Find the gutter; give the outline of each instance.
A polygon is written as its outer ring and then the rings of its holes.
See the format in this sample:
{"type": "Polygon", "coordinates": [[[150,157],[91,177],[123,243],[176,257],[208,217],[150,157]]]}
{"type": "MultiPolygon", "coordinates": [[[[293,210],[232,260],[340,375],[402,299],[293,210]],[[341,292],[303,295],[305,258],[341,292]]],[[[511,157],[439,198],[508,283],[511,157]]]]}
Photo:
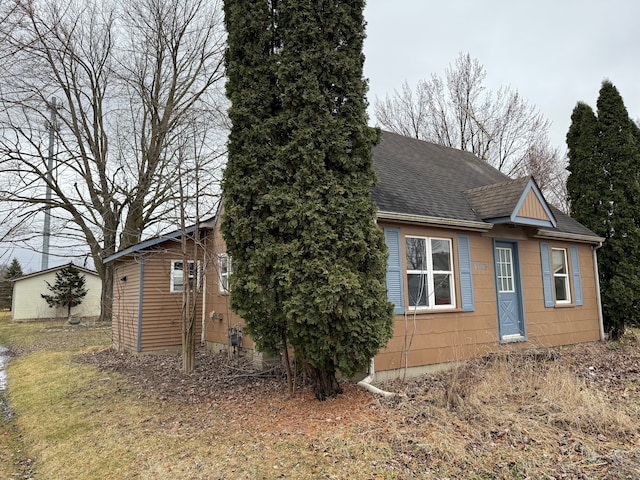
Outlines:
{"type": "Polygon", "coordinates": [[[380,389],[376,387],[371,384],[375,377],[374,359],[372,357],[369,368],[369,373],[367,377],[357,383],[360,386],[375,394],[381,395],[387,398],[399,396],[397,393],[389,392],[380,389]]]}
{"type": "Polygon", "coordinates": [[[605,239],[601,237],[597,236],[567,233],[543,230],[539,230],[534,236],[534,238],[548,239],[567,240],[572,240],[578,242],[596,244],[599,249],[605,239]]]}
{"type": "Polygon", "coordinates": [[[456,227],[461,229],[485,232],[491,230],[494,225],[486,222],[436,217],[399,213],[393,212],[377,211],[377,220],[386,220],[436,226],[441,227],[456,227]]]}
{"type": "Polygon", "coordinates": [[[602,242],[599,242],[598,244],[592,247],[593,257],[594,271],[596,291],[597,310],[599,323],[600,337],[600,341],[605,341],[605,336],[604,327],[601,298],[600,288],[599,273],[597,257],[597,250],[602,247],[602,242]]]}

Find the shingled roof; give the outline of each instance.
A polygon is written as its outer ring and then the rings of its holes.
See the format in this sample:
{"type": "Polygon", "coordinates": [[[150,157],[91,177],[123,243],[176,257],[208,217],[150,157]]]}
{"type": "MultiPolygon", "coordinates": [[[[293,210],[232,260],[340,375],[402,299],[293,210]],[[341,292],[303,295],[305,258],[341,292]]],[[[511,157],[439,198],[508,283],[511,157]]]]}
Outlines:
{"type": "Polygon", "coordinates": [[[407,137],[389,132],[383,132],[381,141],[374,149],[374,165],[380,182],[372,191],[372,197],[379,209],[379,218],[394,216],[428,220],[430,224],[456,225],[488,230],[493,227],[492,219],[501,218],[516,224],[514,210],[532,183],[549,218],[548,225],[541,225],[537,233],[542,236],[565,237],[576,238],[591,242],[601,241],[597,235],[545,201],[531,177],[512,179],[491,166],[471,153],[407,137]]]}

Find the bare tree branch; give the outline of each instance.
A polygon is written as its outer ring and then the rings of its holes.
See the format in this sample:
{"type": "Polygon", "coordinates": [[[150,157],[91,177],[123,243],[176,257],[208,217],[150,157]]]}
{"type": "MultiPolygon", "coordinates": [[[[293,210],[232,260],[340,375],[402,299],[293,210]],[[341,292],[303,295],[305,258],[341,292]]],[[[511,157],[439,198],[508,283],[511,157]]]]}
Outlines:
{"type": "MultiPolygon", "coordinates": [[[[550,124],[535,107],[527,103],[516,91],[504,86],[494,93],[484,86],[486,72],[479,62],[468,54],[461,54],[456,61],[445,70],[445,80],[434,74],[430,80],[419,81],[413,91],[405,80],[401,91],[374,102],[374,110],[377,121],[382,127],[401,134],[471,152],[509,176],[532,174],[545,190],[556,189],[556,194],[560,195],[557,185],[542,177],[543,174],[555,178],[561,178],[563,168],[558,150],[549,146],[548,135],[550,124]]],[[[564,199],[559,197],[554,200],[564,203],[564,199]]]]}
{"type": "MultiPolygon", "coordinates": [[[[170,223],[182,194],[175,183],[176,175],[188,175],[195,162],[186,162],[180,151],[186,138],[198,138],[203,147],[197,152],[200,181],[216,194],[223,149],[223,133],[218,127],[227,120],[211,118],[225,114],[222,102],[224,32],[218,0],[135,0],[130,2],[86,0],[80,1],[11,0],[0,12],[6,20],[0,26],[0,54],[11,51],[13,58],[0,97],[0,167],[4,173],[0,185],[0,197],[25,209],[25,214],[35,225],[38,212],[49,207],[58,236],[90,250],[96,268],[103,280],[103,319],[110,318],[111,305],[112,271],[101,259],[140,241],[146,229],[176,228],[170,223]],[[47,172],[47,140],[50,127],[56,128],[56,159],[54,173],[47,172]],[[48,107],[53,96],[58,98],[57,125],[50,126],[48,107]],[[51,200],[45,197],[46,186],[52,190],[51,200]]],[[[189,205],[179,205],[189,217],[197,212],[189,205]]],[[[207,204],[213,208],[214,198],[207,204]]]]}

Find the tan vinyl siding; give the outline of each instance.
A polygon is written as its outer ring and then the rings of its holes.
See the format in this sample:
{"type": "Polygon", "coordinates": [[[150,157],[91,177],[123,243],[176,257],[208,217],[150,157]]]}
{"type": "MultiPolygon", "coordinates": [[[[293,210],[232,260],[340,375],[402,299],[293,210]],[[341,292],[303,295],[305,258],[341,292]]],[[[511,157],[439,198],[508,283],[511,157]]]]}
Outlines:
{"type": "MultiPolygon", "coordinates": [[[[375,371],[396,370],[405,368],[405,361],[409,368],[457,361],[505,349],[539,346],[553,346],[599,340],[599,330],[591,245],[578,245],[584,306],[573,305],[545,309],[542,288],[542,272],[538,239],[528,238],[524,230],[516,228],[511,235],[518,241],[527,341],[513,344],[500,344],[498,334],[498,323],[493,260],[492,239],[489,235],[471,232],[464,232],[470,237],[472,269],[475,303],[475,312],[461,312],[459,297],[456,302],[458,308],[447,311],[413,312],[408,307],[406,315],[397,315],[393,337],[375,358],[375,371]],[[405,356],[407,344],[412,344],[409,353],[405,356]]],[[[456,231],[452,230],[398,225],[391,225],[401,229],[402,240],[407,235],[435,236],[453,239],[456,291],[460,292],[457,265],[456,231]]],[[[569,248],[570,243],[554,242],[551,247],[569,248]]],[[[504,239],[508,229],[498,229],[499,237],[504,239]]],[[[408,301],[405,276],[405,302],[408,301]]]]}
{"type": "MultiPolygon", "coordinates": [[[[404,266],[405,304],[408,304],[404,239],[406,235],[447,238],[452,240],[456,301],[456,308],[442,311],[419,311],[414,314],[408,307],[405,315],[396,315],[393,336],[375,358],[375,368],[380,377],[397,375],[406,366],[415,370],[429,366],[448,363],[507,349],[560,345],[598,340],[599,329],[591,245],[578,244],[584,306],[571,305],[545,309],[542,288],[542,271],[540,255],[540,240],[530,237],[532,230],[497,225],[490,233],[462,232],[448,228],[426,227],[384,221],[379,228],[387,226],[400,229],[402,255],[404,266]],[[527,341],[502,345],[499,338],[493,252],[493,238],[517,241],[520,262],[527,341]],[[470,242],[475,308],[473,312],[463,312],[461,308],[460,287],[457,252],[457,233],[468,235],[470,242]]],[[[231,311],[229,294],[219,292],[216,261],[207,288],[207,309],[205,323],[205,339],[208,346],[219,349],[228,348],[228,328],[237,324],[244,324],[243,320],[231,311]]],[[[220,231],[216,229],[209,249],[215,257],[226,250],[220,231]]],[[[552,247],[570,248],[570,242],[551,242],[552,247]]],[[[254,348],[250,338],[244,335],[242,347],[254,348]]]]}
{"type": "MultiPolygon", "coordinates": [[[[182,261],[182,254],[176,249],[168,249],[162,252],[149,254],[145,257],[144,274],[143,305],[143,323],[141,333],[141,352],[176,349],[181,348],[181,318],[183,297],[183,293],[171,293],[170,288],[171,265],[172,261],[182,261]]],[[[200,339],[201,323],[201,296],[194,290],[196,306],[195,320],[196,326],[196,338],[200,339]]]]}
{"type": "MultiPolygon", "coordinates": [[[[578,343],[586,341],[593,341],[599,339],[599,326],[597,320],[597,303],[592,251],[589,245],[577,245],[580,262],[581,281],[583,296],[583,306],[575,306],[574,284],[571,279],[571,304],[548,308],[544,308],[544,301],[541,287],[535,288],[541,281],[541,268],[539,246],[539,241],[532,241],[521,247],[521,263],[530,265],[528,270],[532,274],[523,278],[523,283],[530,288],[524,289],[527,329],[529,341],[538,345],[549,346],[578,343]]],[[[549,245],[553,248],[569,248],[570,243],[558,242],[553,242],[549,245]]]]}

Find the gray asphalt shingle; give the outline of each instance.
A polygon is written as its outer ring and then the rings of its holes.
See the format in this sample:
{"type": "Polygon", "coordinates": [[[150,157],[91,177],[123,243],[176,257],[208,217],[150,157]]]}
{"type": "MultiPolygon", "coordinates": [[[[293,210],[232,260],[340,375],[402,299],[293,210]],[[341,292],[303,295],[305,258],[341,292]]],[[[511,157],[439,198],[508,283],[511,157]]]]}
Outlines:
{"type": "MultiPolygon", "coordinates": [[[[372,189],[372,197],[380,211],[446,219],[451,220],[476,221],[510,215],[529,179],[511,179],[471,153],[407,137],[389,132],[383,132],[381,142],[374,149],[374,165],[380,183],[372,189]]],[[[549,206],[557,221],[557,227],[540,229],[550,231],[596,237],[594,233],[553,206],[549,206]]]]}

